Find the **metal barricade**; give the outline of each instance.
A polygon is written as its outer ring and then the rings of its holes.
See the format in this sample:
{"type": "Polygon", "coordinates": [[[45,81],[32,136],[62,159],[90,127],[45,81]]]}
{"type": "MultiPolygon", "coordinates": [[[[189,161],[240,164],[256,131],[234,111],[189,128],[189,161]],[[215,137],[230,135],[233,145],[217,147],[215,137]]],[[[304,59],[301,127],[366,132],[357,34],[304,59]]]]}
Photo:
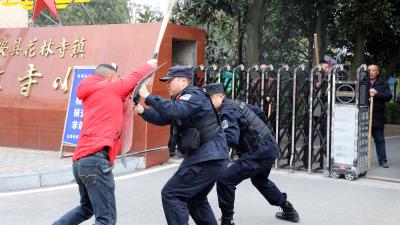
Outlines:
{"type": "Polygon", "coordinates": [[[292,111],[292,102],[293,80],[292,75],[289,70],[289,65],[285,65],[278,70],[277,81],[277,102],[276,125],[276,138],[279,148],[279,153],[278,157],[276,161],[276,169],[280,166],[285,166],[280,163],[281,160],[287,160],[287,166],[290,162],[291,142],[292,140],[291,135],[292,123],[291,125],[292,111]]]}
{"type": "Polygon", "coordinates": [[[292,107],[292,131],[291,154],[290,159],[289,172],[294,172],[296,169],[296,163],[300,161],[302,158],[304,162],[305,153],[308,149],[308,121],[309,123],[308,117],[309,105],[310,81],[308,73],[305,70],[305,65],[303,64],[295,68],[293,75],[293,84],[292,107]]]}
{"type": "Polygon", "coordinates": [[[204,65],[197,65],[199,66],[195,67],[194,71],[193,80],[193,85],[198,87],[202,87],[204,86],[205,78],[204,80],[205,76],[204,75],[202,76],[201,77],[200,72],[203,72],[205,69],[204,65]]]}
{"type": "Polygon", "coordinates": [[[209,67],[208,66],[205,70],[204,79],[205,83],[204,84],[216,83],[218,81],[219,77],[218,68],[217,70],[217,65],[214,64],[209,67]]]}
{"type": "Polygon", "coordinates": [[[245,101],[246,91],[244,87],[247,85],[245,85],[246,83],[247,77],[245,72],[245,68],[243,64],[240,65],[232,69],[232,92],[230,93],[231,99],[236,99],[240,100],[245,101]]]}
{"type": "Polygon", "coordinates": [[[324,169],[324,173],[328,175],[331,170],[330,160],[331,132],[332,123],[331,119],[332,111],[332,93],[335,89],[333,81],[346,79],[349,73],[340,65],[334,66],[327,74],[323,73],[320,66],[313,67],[309,74],[305,69],[306,65],[302,64],[291,71],[288,65],[284,65],[276,71],[271,65],[259,67],[257,64],[247,68],[243,65],[232,67],[228,65],[221,67],[214,65],[207,67],[200,65],[195,68],[194,85],[201,87],[205,84],[222,82],[227,98],[237,99],[259,107],[264,111],[268,119],[268,125],[274,135],[279,147],[279,154],[275,164],[275,168],[288,166],[290,173],[303,167],[310,173],[315,169],[324,169]]]}
{"type": "Polygon", "coordinates": [[[261,74],[259,73],[259,69],[258,65],[253,65],[253,66],[247,69],[246,90],[247,88],[246,97],[246,102],[253,105],[260,106],[261,102],[261,96],[260,92],[261,88],[261,74]]]}

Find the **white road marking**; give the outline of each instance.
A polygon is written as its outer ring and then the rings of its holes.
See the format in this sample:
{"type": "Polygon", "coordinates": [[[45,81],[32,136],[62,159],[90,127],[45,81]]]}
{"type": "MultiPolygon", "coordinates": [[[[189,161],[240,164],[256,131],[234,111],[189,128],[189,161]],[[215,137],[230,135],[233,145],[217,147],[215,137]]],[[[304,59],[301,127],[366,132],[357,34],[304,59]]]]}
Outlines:
{"type": "MultiPolygon", "coordinates": [[[[71,188],[76,188],[77,186],[75,183],[74,184],[70,184],[59,186],[54,187],[42,188],[28,190],[11,192],[4,193],[0,193],[0,197],[11,196],[21,195],[28,194],[46,192],[61,190],[71,188]]],[[[170,164],[154,168],[148,169],[138,172],[126,175],[115,177],[115,181],[131,179],[132,178],[150,174],[165,170],[179,166],[179,164],[170,164]]]]}

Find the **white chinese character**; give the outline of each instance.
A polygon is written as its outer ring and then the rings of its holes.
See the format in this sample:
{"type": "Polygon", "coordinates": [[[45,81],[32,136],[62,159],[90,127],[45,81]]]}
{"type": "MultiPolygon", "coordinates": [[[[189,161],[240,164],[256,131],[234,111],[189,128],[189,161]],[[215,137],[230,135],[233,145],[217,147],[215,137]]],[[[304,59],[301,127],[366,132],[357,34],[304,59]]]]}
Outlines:
{"type": "Polygon", "coordinates": [[[79,108],[75,108],[74,111],[74,116],[72,117],[79,117],[80,115],[80,109],[79,108]]]}
{"type": "Polygon", "coordinates": [[[78,127],[80,131],[82,127],[82,121],[80,121],[78,127]]]}
{"type": "Polygon", "coordinates": [[[77,105],[81,105],[82,104],[82,100],[81,100],[77,98],[76,97],[75,104],[77,105]]]}
{"type": "Polygon", "coordinates": [[[72,128],[74,130],[78,128],[78,121],[74,120],[72,123],[71,129],[72,128]]]}

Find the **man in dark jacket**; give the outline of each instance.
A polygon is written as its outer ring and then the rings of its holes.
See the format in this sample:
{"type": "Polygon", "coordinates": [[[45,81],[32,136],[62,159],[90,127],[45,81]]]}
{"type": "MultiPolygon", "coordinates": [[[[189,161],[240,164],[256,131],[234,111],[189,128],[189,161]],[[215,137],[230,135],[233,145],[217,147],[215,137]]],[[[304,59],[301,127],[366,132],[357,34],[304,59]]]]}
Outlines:
{"type": "Polygon", "coordinates": [[[390,90],[387,84],[380,75],[379,67],[374,64],[370,64],[368,68],[370,72],[370,79],[369,88],[370,96],[374,98],[373,110],[372,131],[372,135],[374,139],[379,165],[384,168],[388,168],[386,152],[385,146],[384,131],[384,122],[385,102],[389,102],[392,97],[390,90]]]}
{"type": "Polygon", "coordinates": [[[216,219],[207,199],[207,195],[212,189],[217,179],[228,165],[228,149],[224,133],[218,122],[218,116],[215,111],[209,98],[201,89],[192,85],[193,68],[189,67],[178,66],[170,68],[166,77],[159,79],[168,82],[168,90],[173,99],[166,99],[160,96],[154,95],[149,93],[144,85],[139,90],[140,95],[151,108],[144,109],[140,104],[134,108],[144,120],[159,126],[168,125],[172,125],[172,131],[169,144],[170,151],[178,150],[184,155],[184,159],[178,170],[169,180],[163,188],[161,193],[164,212],[169,225],[188,225],[189,214],[197,224],[217,225],[216,219]]]}
{"type": "Polygon", "coordinates": [[[233,221],[235,194],[236,186],[244,180],[250,178],[252,183],[271,205],[280,206],[283,211],[276,214],[278,218],[295,222],[299,222],[299,215],[287,198],[286,194],[281,192],[278,188],[268,177],[274,162],[278,154],[278,146],[273,135],[267,126],[267,119],[264,112],[259,108],[239,101],[235,101],[225,98],[224,90],[222,84],[210,84],[205,86],[206,91],[210,96],[214,106],[218,110],[221,121],[221,125],[224,130],[229,147],[235,148],[239,156],[239,160],[225,170],[217,182],[217,189],[219,206],[222,212],[221,225],[234,225],[233,221]]]}

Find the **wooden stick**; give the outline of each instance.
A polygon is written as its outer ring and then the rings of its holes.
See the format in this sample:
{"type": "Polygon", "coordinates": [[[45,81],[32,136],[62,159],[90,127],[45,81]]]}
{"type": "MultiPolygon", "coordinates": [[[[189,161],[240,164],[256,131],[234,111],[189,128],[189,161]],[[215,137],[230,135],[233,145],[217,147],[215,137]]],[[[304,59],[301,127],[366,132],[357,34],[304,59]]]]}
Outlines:
{"type": "Polygon", "coordinates": [[[172,11],[173,7],[177,1],[178,0],[170,0],[167,10],[164,14],[159,33],[156,45],[154,52],[153,58],[155,59],[157,58],[164,34],[166,30],[172,11]]]}
{"type": "Polygon", "coordinates": [[[316,33],[314,33],[314,49],[316,61],[316,64],[320,63],[319,62],[319,50],[318,37],[316,33]]]}
{"type": "MultiPolygon", "coordinates": [[[[316,33],[314,33],[314,46],[315,58],[316,62],[315,60],[315,65],[318,65],[319,63],[319,50],[318,37],[316,33]]],[[[317,73],[317,83],[321,83],[322,78],[321,73],[317,73]]]]}
{"type": "Polygon", "coordinates": [[[374,103],[374,98],[375,97],[371,96],[370,101],[369,122],[368,137],[368,169],[371,169],[371,145],[372,127],[373,109],[374,103]]]}

